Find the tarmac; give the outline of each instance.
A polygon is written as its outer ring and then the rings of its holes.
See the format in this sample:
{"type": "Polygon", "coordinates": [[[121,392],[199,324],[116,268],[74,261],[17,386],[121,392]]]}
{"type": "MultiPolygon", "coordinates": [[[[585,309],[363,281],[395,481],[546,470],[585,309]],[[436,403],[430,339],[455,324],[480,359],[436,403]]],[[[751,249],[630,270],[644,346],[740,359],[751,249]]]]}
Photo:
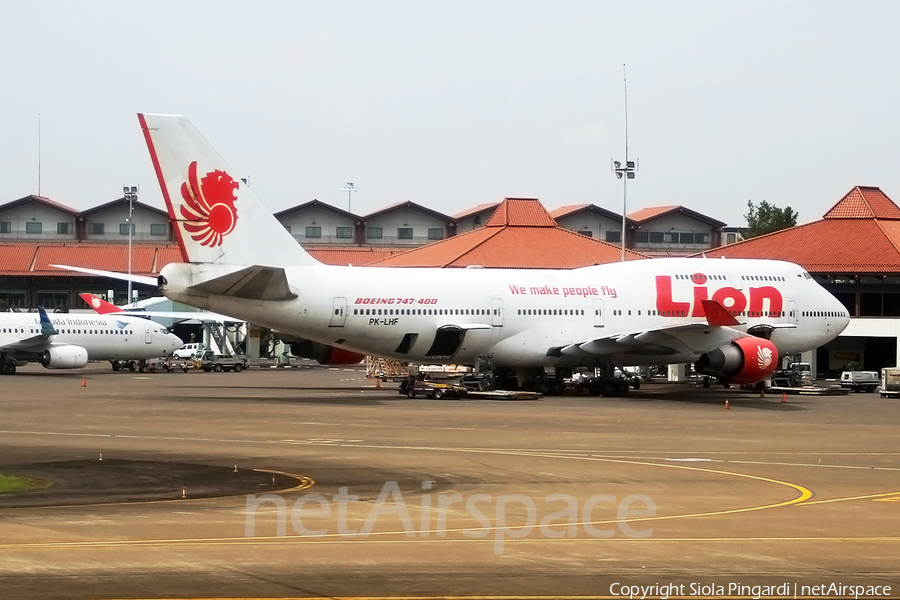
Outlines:
{"type": "MultiPolygon", "coordinates": [[[[74,371],[50,371],[33,364],[1,379],[0,471],[53,480],[54,488],[0,496],[0,598],[620,597],[628,586],[676,585],[674,597],[750,596],[784,585],[791,595],[814,597],[816,585],[864,586],[864,597],[900,597],[900,402],[871,393],[818,397],[787,397],[683,384],[649,383],[624,398],[565,396],[529,401],[407,399],[393,385],[365,379],[362,366],[327,368],[303,361],[294,369],[252,368],[240,373],[113,373],[105,363],[74,371]]],[[[663,597],[659,586],[646,597],[663,597]]]]}

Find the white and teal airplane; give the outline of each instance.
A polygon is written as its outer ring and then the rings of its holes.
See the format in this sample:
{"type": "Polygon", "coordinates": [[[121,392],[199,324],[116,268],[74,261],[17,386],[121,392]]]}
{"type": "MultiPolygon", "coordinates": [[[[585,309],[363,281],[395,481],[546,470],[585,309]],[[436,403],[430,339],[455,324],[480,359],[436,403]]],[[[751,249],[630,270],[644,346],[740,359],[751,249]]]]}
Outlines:
{"type": "Polygon", "coordinates": [[[69,314],[71,313],[48,315],[42,307],[35,313],[0,313],[0,373],[5,375],[14,374],[17,368],[29,362],[38,362],[48,369],[77,369],[85,366],[89,360],[108,360],[114,363],[140,361],[169,355],[182,345],[182,340],[157,323],[139,317],[69,314]]]}

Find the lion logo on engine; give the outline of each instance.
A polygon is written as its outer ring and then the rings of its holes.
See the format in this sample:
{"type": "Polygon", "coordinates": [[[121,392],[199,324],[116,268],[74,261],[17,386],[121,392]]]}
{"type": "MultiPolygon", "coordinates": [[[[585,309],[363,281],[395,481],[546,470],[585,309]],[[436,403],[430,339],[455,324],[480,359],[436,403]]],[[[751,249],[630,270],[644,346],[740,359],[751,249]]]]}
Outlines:
{"type": "Polygon", "coordinates": [[[758,346],[757,352],[758,366],[760,370],[764,370],[768,368],[771,364],[773,359],[773,354],[771,349],[760,346],[758,346]]]}

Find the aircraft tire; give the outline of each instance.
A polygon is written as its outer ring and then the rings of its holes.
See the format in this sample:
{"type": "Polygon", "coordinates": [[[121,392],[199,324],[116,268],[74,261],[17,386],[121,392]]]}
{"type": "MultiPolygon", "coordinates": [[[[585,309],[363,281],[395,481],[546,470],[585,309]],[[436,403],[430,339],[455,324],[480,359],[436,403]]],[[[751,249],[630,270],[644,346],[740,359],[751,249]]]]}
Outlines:
{"type": "Polygon", "coordinates": [[[133,372],[136,371],[137,367],[137,363],[136,365],[135,361],[129,361],[127,367],[128,365],[128,369],[133,372]]]}
{"type": "Polygon", "coordinates": [[[119,371],[120,369],[120,365],[118,361],[111,361],[112,370],[115,371],[119,371]]]}
{"type": "Polygon", "coordinates": [[[11,375],[15,374],[16,370],[16,365],[12,363],[4,363],[0,372],[4,375],[11,375]]]}
{"type": "Polygon", "coordinates": [[[616,380],[613,385],[614,394],[618,397],[625,397],[628,395],[629,387],[627,381],[623,380],[616,380]]]}
{"type": "Polygon", "coordinates": [[[602,396],[607,397],[611,397],[616,396],[616,386],[614,381],[610,380],[604,380],[601,384],[601,390],[602,396]]]}

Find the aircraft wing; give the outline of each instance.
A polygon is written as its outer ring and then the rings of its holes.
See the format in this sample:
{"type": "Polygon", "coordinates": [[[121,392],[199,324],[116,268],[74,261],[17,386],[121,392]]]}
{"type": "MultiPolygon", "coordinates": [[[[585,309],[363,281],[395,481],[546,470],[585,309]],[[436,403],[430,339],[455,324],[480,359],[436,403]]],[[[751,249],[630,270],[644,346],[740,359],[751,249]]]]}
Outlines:
{"type": "Polygon", "coordinates": [[[441,329],[447,328],[451,328],[466,331],[472,330],[487,329],[492,329],[492,325],[488,323],[465,323],[461,324],[450,324],[442,326],[441,329]]]}
{"type": "MultiPolygon", "coordinates": [[[[547,355],[589,356],[600,356],[626,352],[632,354],[681,354],[689,356],[699,354],[708,350],[710,346],[720,345],[739,338],[754,337],[752,333],[735,328],[744,325],[733,316],[717,302],[709,300],[703,301],[707,322],[684,323],[658,328],[615,333],[561,347],[551,348],[547,355]]],[[[795,328],[796,324],[784,323],[755,325],[752,330],[760,333],[782,328],[795,328]]]]}
{"type": "Polygon", "coordinates": [[[655,329],[620,332],[556,348],[551,348],[548,354],[555,355],[582,356],[588,355],[595,356],[609,355],[622,352],[639,353],[643,350],[647,353],[660,354],[674,354],[681,353],[690,355],[695,353],[688,340],[691,334],[702,335],[714,328],[726,334],[725,338],[736,339],[750,335],[732,328],[720,326],[711,326],[705,323],[690,323],[655,329]]]}
{"type": "Polygon", "coordinates": [[[245,319],[239,319],[216,313],[201,311],[196,312],[156,311],[148,311],[137,310],[133,311],[125,311],[114,313],[106,313],[115,316],[144,317],[157,319],[158,318],[167,318],[179,321],[194,320],[204,322],[243,322],[245,319]]]}
{"type": "Polygon", "coordinates": [[[89,274],[93,275],[106,277],[154,286],[158,285],[157,279],[153,277],[142,276],[133,274],[131,275],[109,271],[64,265],[52,264],[51,267],[89,274]]]}
{"type": "Polygon", "coordinates": [[[38,310],[41,329],[40,333],[25,338],[21,338],[13,342],[0,346],[0,351],[9,353],[24,352],[40,352],[52,345],[52,339],[57,333],[43,307],[39,307],[38,310]]]}
{"type": "Polygon", "coordinates": [[[38,334],[27,338],[20,339],[14,342],[5,344],[0,347],[0,352],[8,353],[25,352],[38,352],[46,349],[52,344],[42,335],[38,334]]]}

